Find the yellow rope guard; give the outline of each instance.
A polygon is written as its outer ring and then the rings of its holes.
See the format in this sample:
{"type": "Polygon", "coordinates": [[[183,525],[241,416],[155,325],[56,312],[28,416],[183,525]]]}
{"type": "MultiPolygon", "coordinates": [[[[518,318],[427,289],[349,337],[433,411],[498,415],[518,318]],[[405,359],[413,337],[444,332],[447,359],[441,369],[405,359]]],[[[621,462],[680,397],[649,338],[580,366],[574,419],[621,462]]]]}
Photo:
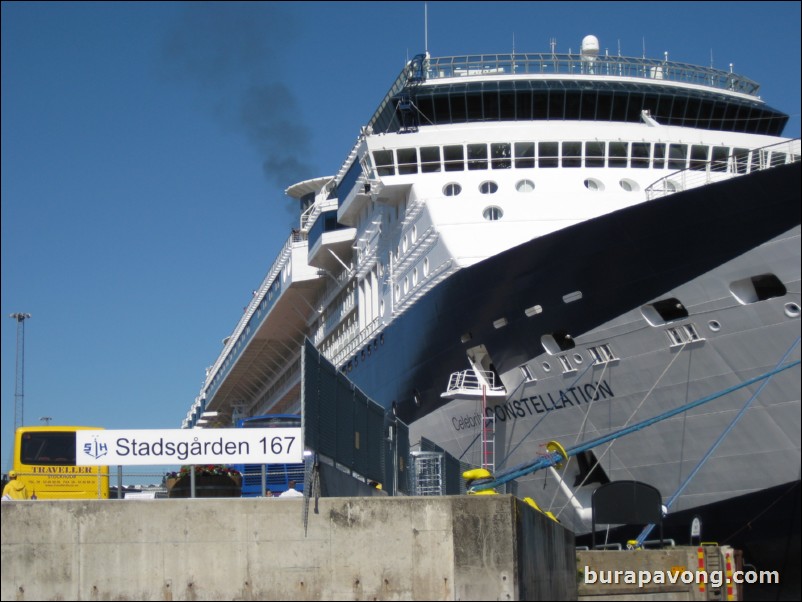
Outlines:
{"type": "Polygon", "coordinates": [[[462,476],[465,480],[490,479],[492,478],[492,473],[486,469],[482,468],[476,468],[469,470],[465,471],[462,476]]]}
{"type": "MultiPolygon", "coordinates": [[[[565,449],[561,444],[556,441],[550,441],[546,446],[547,451],[550,453],[558,453],[562,456],[563,460],[567,459],[568,455],[565,449]]],[[[563,469],[563,461],[561,461],[554,466],[558,469],[563,469]]]]}

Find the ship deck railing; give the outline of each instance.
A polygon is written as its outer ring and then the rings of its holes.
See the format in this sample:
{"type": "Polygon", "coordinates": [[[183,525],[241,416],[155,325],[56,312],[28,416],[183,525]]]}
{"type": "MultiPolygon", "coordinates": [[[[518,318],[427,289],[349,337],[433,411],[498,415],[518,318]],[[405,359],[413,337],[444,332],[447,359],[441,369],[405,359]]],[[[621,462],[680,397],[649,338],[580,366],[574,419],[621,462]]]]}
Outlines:
{"type": "Polygon", "coordinates": [[[692,167],[671,173],[648,186],[645,190],[648,201],[678,192],[755,172],[773,168],[782,165],[799,162],[802,157],[802,151],[799,137],[749,151],[737,152],[731,155],[725,160],[715,160],[700,162],[692,167]]]}
{"type": "Polygon", "coordinates": [[[656,59],[616,56],[586,56],[574,54],[530,53],[475,55],[429,58],[424,65],[425,80],[453,78],[507,75],[552,75],[569,76],[580,75],[660,80],[698,85],[751,95],[756,95],[760,85],[750,79],[732,72],[702,66],[656,59]]]}
{"type": "Polygon", "coordinates": [[[227,338],[223,349],[215,362],[208,372],[200,395],[205,393],[207,399],[211,397],[210,392],[214,387],[213,383],[229,355],[235,348],[246,327],[256,312],[259,305],[265,297],[276,279],[290,259],[293,245],[299,243],[307,242],[307,233],[294,230],[285,242],[273,264],[259,287],[255,292],[231,335],[227,338]]]}
{"type": "Polygon", "coordinates": [[[506,391],[504,387],[496,385],[496,377],[495,372],[471,369],[462,371],[451,374],[447,388],[443,396],[446,397],[457,395],[466,396],[480,396],[483,394],[487,396],[506,396],[506,391]]]}

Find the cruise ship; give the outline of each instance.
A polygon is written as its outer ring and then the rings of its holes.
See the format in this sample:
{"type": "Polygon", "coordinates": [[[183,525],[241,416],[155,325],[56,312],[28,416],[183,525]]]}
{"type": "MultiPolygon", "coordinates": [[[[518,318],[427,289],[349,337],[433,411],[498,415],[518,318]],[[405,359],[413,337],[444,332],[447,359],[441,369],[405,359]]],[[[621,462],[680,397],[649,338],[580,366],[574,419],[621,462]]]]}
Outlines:
{"type": "Polygon", "coordinates": [[[723,538],[774,505],[800,499],[800,141],[781,136],[789,116],[762,101],[756,82],[735,73],[675,61],[602,55],[596,37],[586,36],[579,54],[502,54],[436,58],[424,53],[407,62],[360,133],[338,173],[291,184],[285,192],[297,204],[299,219],[213,365],[182,426],[201,426],[208,411],[224,417],[301,412],[301,350],[305,339],[369,397],[409,425],[411,446],[426,439],[469,465],[503,475],[562,449],[577,450],[562,466],[520,471],[504,487],[521,497],[530,496],[578,534],[591,529],[591,493],[602,484],[619,480],[640,480],[660,490],[669,518],[712,510],[734,521],[711,536],[723,538]]]}

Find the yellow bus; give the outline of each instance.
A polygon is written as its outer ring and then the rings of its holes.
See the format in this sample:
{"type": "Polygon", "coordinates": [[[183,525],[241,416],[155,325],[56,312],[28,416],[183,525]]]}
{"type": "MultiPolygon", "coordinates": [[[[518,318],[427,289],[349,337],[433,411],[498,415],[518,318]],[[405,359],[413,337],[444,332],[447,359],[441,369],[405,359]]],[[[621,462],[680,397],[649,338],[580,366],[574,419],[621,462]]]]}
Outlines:
{"type": "Polygon", "coordinates": [[[17,480],[24,481],[30,495],[35,495],[37,499],[109,499],[108,466],[76,466],[76,430],[101,430],[96,427],[64,426],[32,426],[16,428],[13,465],[17,480]]]}

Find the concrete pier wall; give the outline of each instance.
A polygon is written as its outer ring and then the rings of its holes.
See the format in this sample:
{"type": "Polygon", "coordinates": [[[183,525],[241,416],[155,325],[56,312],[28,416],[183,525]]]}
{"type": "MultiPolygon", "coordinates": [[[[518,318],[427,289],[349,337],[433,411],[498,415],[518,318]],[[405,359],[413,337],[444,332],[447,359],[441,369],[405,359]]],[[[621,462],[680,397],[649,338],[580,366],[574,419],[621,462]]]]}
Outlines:
{"type": "Polygon", "coordinates": [[[573,534],[514,498],[503,496],[327,498],[309,502],[306,528],[304,524],[304,499],[205,499],[3,502],[2,507],[2,600],[209,600],[232,599],[332,600],[391,599],[440,600],[469,599],[577,599],[576,559],[573,534]]]}

